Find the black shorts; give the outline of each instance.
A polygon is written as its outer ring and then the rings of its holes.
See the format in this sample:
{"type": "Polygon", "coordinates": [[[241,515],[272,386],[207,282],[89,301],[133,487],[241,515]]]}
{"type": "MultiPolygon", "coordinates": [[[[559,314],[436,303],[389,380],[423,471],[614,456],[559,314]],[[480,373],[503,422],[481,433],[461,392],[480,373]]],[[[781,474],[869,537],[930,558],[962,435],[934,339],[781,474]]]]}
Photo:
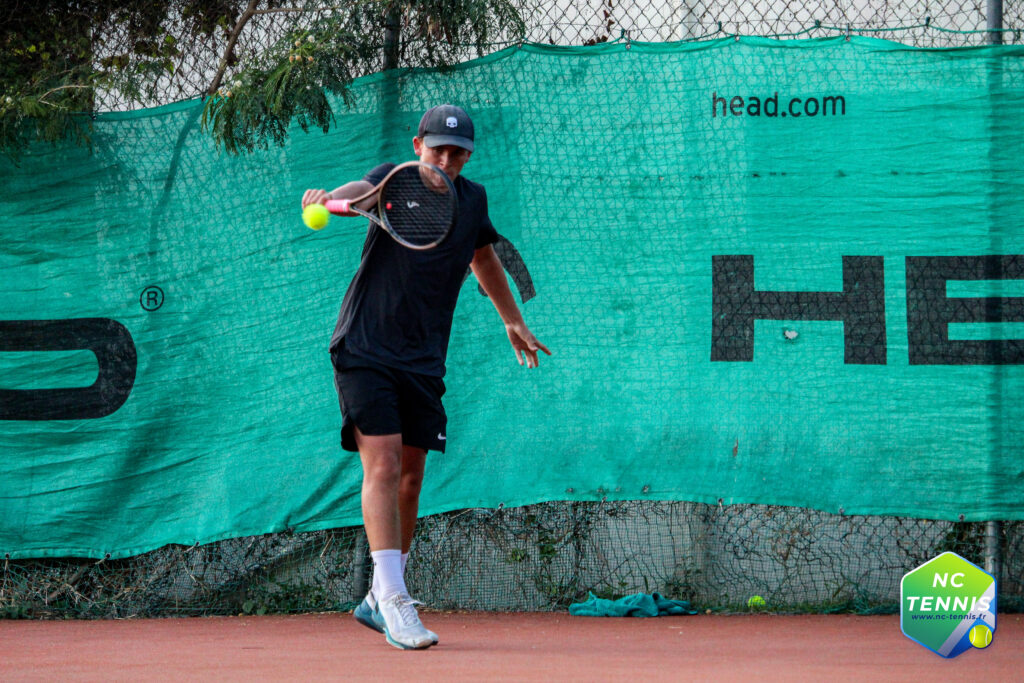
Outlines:
{"type": "Polygon", "coordinates": [[[345,450],[358,452],[354,434],[355,425],[365,435],[401,434],[403,445],[444,452],[446,443],[446,430],[447,418],[441,399],[446,389],[442,378],[393,368],[348,352],[342,342],[331,353],[336,385],[343,419],[340,442],[345,450]]]}

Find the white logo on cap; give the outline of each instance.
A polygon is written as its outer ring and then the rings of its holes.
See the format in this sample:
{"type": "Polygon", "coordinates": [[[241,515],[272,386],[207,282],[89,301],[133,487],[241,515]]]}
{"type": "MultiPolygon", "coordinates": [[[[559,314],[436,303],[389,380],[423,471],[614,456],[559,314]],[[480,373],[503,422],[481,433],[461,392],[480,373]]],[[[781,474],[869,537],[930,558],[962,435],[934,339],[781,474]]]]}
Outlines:
{"type": "Polygon", "coordinates": [[[448,117],[446,120],[446,126],[450,128],[456,128],[458,124],[457,117],[448,117]]]}

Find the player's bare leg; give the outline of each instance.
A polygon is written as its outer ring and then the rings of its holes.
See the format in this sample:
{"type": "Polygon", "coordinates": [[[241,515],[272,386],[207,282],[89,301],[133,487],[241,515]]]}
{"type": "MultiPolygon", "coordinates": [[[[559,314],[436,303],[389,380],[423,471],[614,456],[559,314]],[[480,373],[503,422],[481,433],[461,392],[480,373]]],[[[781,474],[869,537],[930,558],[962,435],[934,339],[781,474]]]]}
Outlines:
{"type": "MultiPolygon", "coordinates": [[[[402,549],[403,557],[409,554],[417,523],[419,499],[422,486],[427,452],[422,449],[403,445],[401,476],[398,494],[398,501],[401,529],[402,549]]],[[[427,630],[436,645],[438,637],[434,632],[427,630]]],[[[403,576],[405,569],[405,564],[403,560],[403,576]]]]}
{"type": "Polygon", "coordinates": [[[374,584],[379,590],[373,615],[373,624],[379,624],[390,644],[402,649],[419,649],[433,645],[435,636],[423,627],[415,610],[415,602],[408,594],[402,574],[401,559],[402,547],[402,524],[399,509],[399,491],[401,479],[403,451],[400,434],[378,436],[364,435],[356,427],[355,436],[363,468],[362,503],[365,530],[374,562],[374,584]]]}
{"type": "Polygon", "coordinates": [[[357,427],[354,431],[363,469],[363,479],[361,495],[365,531],[371,551],[402,548],[401,524],[399,514],[398,493],[402,469],[402,447],[400,434],[377,436],[363,435],[357,427]]]}
{"type": "Polygon", "coordinates": [[[427,451],[409,446],[403,446],[400,481],[398,491],[398,505],[401,528],[401,547],[403,553],[409,553],[417,522],[419,498],[422,486],[427,451]]]}

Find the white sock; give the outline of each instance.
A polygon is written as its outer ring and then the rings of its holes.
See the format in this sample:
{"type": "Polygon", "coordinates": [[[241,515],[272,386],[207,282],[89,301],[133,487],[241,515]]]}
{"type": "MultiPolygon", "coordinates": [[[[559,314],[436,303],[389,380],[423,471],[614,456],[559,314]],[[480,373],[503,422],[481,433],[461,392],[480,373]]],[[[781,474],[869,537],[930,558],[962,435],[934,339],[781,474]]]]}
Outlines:
{"type": "MultiPolygon", "coordinates": [[[[382,595],[381,591],[382,587],[380,583],[380,573],[375,568],[372,577],[372,583],[370,589],[370,593],[367,597],[367,601],[371,609],[375,607],[378,597],[382,595]]],[[[406,569],[410,553],[401,553],[401,565],[403,580],[406,569]]]]}
{"type": "Polygon", "coordinates": [[[371,609],[375,608],[381,587],[380,586],[379,572],[374,566],[372,576],[372,580],[369,593],[366,598],[367,603],[371,609]]]}
{"type": "Polygon", "coordinates": [[[401,549],[387,549],[371,552],[374,564],[373,588],[372,589],[377,601],[385,600],[398,593],[407,592],[402,572],[401,549]]]}

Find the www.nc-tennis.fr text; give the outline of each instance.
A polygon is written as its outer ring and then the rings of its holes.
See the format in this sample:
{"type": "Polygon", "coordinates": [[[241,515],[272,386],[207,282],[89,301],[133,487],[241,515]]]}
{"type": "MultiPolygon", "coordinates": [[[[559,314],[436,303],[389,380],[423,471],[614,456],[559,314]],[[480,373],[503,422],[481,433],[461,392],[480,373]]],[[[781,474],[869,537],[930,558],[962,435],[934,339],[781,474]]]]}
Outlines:
{"type": "Polygon", "coordinates": [[[912,620],[938,620],[959,621],[983,619],[987,614],[979,612],[977,613],[949,614],[913,614],[908,616],[912,620]]]}
{"type": "Polygon", "coordinates": [[[778,91],[768,97],[748,96],[726,96],[713,92],[711,97],[712,105],[712,117],[742,116],[789,117],[846,116],[846,105],[845,96],[839,95],[783,98],[781,106],[778,91]]]}

